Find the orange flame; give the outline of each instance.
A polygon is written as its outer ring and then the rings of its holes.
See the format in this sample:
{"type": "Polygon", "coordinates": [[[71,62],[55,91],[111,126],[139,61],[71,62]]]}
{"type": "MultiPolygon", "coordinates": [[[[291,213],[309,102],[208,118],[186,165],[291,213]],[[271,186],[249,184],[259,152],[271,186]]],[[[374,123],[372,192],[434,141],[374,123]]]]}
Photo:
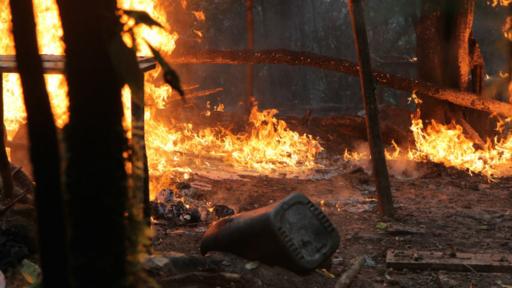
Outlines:
{"type": "MultiPolygon", "coordinates": [[[[195,161],[207,165],[213,160],[229,164],[235,169],[256,171],[263,174],[301,172],[316,167],[315,156],[322,149],[318,142],[309,135],[302,135],[289,129],[285,122],[276,119],[277,110],[266,110],[261,112],[254,108],[250,117],[250,132],[236,134],[221,128],[196,129],[190,124],[181,124],[175,123],[165,124],[153,118],[156,111],[165,107],[172,90],[166,85],[159,85],[160,69],[147,73],[145,89],[147,107],[145,112],[147,149],[153,195],[158,185],[157,176],[168,176],[177,171],[185,173],[182,177],[188,177],[195,161]]],[[[63,55],[64,46],[61,40],[63,34],[55,0],[35,0],[34,4],[40,53],[63,55]]],[[[6,110],[6,125],[11,138],[25,121],[26,115],[22,101],[22,91],[18,74],[6,74],[4,78],[4,98],[6,110]]],[[[176,47],[177,33],[169,33],[158,27],[135,26],[134,30],[137,41],[138,55],[150,55],[150,51],[143,41],[146,40],[166,55],[170,55],[176,47]]],[[[68,121],[67,83],[62,75],[52,75],[46,77],[53,112],[58,127],[63,127],[68,121]]],[[[170,29],[166,14],[159,2],[154,0],[121,0],[117,2],[122,9],[142,10],[147,12],[164,27],[170,29]]],[[[14,54],[15,50],[10,29],[10,11],[3,9],[0,13],[0,35],[8,35],[0,41],[0,54],[14,54]]],[[[129,137],[131,123],[130,90],[126,87],[122,90],[125,113],[124,125],[129,137]]],[[[204,13],[195,10],[194,14],[199,21],[205,21],[204,13]]],[[[121,20],[126,26],[134,25],[133,20],[123,16],[121,20]]],[[[219,113],[225,109],[221,103],[213,109],[219,113]]],[[[8,7],[7,0],[0,0],[1,7],[8,7]]],[[[181,4],[186,8],[187,2],[182,0],[181,4]]],[[[201,31],[193,31],[200,35],[201,31]]]]}

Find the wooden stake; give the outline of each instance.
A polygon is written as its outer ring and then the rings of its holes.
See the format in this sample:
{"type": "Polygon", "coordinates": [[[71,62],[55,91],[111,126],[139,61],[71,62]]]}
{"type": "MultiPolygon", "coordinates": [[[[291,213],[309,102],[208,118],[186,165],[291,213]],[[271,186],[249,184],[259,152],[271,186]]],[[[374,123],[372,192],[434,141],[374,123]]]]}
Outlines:
{"type": "MultiPolygon", "coordinates": [[[[246,11],[247,45],[247,49],[252,50],[254,49],[254,16],[253,12],[254,0],[246,0],[246,11]]],[[[246,94],[247,108],[250,113],[252,106],[254,94],[254,66],[250,63],[247,67],[246,75],[247,79],[246,80],[246,94]]]]}
{"type": "Polygon", "coordinates": [[[379,210],[384,216],[393,217],[393,203],[383,146],[381,138],[378,114],[378,106],[375,94],[375,86],[373,78],[367,37],[365,25],[363,8],[361,0],[349,0],[349,7],[352,23],[359,65],[359,72],[361,87],[361,93],[363,97],[366,114],[366,123],[369,143],[373,166],[373,172],[376,184],[379,210]]]}

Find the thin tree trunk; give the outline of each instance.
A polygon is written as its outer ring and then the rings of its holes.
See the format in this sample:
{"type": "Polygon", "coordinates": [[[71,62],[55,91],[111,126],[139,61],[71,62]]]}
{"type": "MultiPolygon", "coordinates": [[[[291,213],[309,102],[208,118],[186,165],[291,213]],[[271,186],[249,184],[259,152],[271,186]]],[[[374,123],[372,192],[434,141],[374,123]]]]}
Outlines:
{"type": "Polygon", "coordinates": [[[378,112],[378,106],[375,94],[375,86],[373,78],[365,24],[363,8],[361,0],[349,0],[349,6],[352,23],[355,42],[355,47],[357,51],[358,61],[360,65],[359,69],[361,93],[364,101],[364,105],[366,112],[366,122],[368,138],[373,166],[373,172],[376,184],[379,211],[385,216],[393,217],[394,211],[391,190],[380,130],[378,112]]]}
{"type": "MultiPolygon", "coordinates": [[[[281,64],[312,67],[327,70],[358,76],[359,70],[358,65],[350,61],[342,59],[325,56],[303,51],[293,51],[282,49],[277,50],[260,50],[256,51],[240,50],[235,51],[231,50],[224,51],[218,50],[211,50],[189,55],[176,55],[169,59],[170,64],[221,64],[240,65],[249,63],[258,64],[281,64]]],[[[380,71],[373,70],[373,76],[377,84],[387,87],[402,91],[411,92],[415,92],[420,95],[427,97],[452,103],[459,106],[491,113],[502,115],[508,117],[512,116],[512,105],[492,99],[484,99],[473,93],[453,89],[445,88],[438,84],[434,84],[424,80],[413,80],[380,71]]]]}
{"type": "MultiPolygon", "coordinates": [[[[252,50],[254,49],[254,0],[246,0],[246,18],[247,40],[247,49],[252,50]]],[[[246,87],[246,96],[247,106],[248,110],[252,109],[254,94],[254,64],[248,64],[246,68],[247,69],[246,82],[247,80],[246,87]]]]}
{"type": "Polygon", "coordinates": [[[122,126],[123,109],[121,99],[121,84],[116,74],[109,49],[120,30],[118,19],[116,15],[116,0],[91,0],[86,2],[77,0],[57,0],[64,30],[64,40],[66,48],[66,70],[69,89],[70,115],[68,127],[66,127],[67,169],[67,185],[69,196],[71,230],[70,235],[72,277],[74,287],[124,287],[128,285],[126,261],[125,222],[127,187],[127,179],[123,154],[126,150],[127,144],[122,126]]]}
{"type": "Polygon", "coordinates": [[[18,69],[21,77],[28,123],[28,131],[30,143],[30,153],[33,169],[33,173],[36,183],[35,200],[37,212],[40,253],[44,287],[70,287],[68,269],[68,259],[66,223],[64,219],[63,196],[61,186],[60,156],[57,133],[43,76],[43,69],[38,50],[34,17],[34,12],[31,0],[11,0],[10,5],[12,13],[13,31],[16,48],[16,56],[18,69]]]}
{"type": "MultiPolygon", "coordinates": [[[[509,47],[509,60],[508,64],[509,64],[508,70],[509,76],[508,97],[510,103],[512,103],[512,39],[508,39],[509,41],[508,45],[509,47]]],[[[509,6],[509,17],[512,17],[512,3],[510,3],[509,6]]],[[[511,20],[509,21],[512,21],[512,18],[510,18],[511,20]]],[[[509,29],[512,30],[512,27],[509,29]]]]}
{"type": "Polygon", "coordinates": [[[6,148],[6,134],[4,122],[3,87],[3,73],[0,73],[0,173],[2,180],[2,187],[3,197],[8,199],[13,197],[13,183],[11,173],[11,166],[7,155],[6,148]]]}

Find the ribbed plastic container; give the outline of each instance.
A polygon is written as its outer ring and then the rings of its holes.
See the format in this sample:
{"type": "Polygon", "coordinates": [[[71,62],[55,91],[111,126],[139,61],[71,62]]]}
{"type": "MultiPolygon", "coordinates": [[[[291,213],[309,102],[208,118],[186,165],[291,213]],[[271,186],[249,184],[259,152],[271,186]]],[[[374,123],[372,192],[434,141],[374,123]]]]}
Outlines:
{"type": "Polygon", "coordinates": [[[219,251],[232,253],[250,260],[257,260],[267,264],[281,266],[296,272],[306,272],[316,268],[327,260],[338,248],[340,240],[339,234],[326,215],[305,196],[299,193],[294,193],[283,200],[272,205],[234,215],[220,220],[212,224],[206,232],[201,243],[201,251],[203,255],[210,251],[219,251]]]}

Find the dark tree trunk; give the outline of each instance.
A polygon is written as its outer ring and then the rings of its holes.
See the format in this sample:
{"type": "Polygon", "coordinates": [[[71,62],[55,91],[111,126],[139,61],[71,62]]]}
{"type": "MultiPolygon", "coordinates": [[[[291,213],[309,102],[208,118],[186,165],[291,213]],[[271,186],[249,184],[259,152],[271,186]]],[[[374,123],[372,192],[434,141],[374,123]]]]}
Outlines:
{"type": "Polygon", "coordinates": [[[64,32],[64,39],[66,47],[66,70],[69,88],[70,118],[66,131],[67,165],[67,185],[69,196],[71,230],[70,235],[72,278],[74,287],[126,287],[127,283],[125,262],[126,254],[124,222],[126,210],[127,180],[123,156],[126,146],[126,140],[122,125],[121,83],[116,76],[109,48],[119,30],[115,0],[91,0],[86,2],[77,0],[58,0],[64,32]]]}
{"type": "Polygon", "coordinates": [[[8,199],[13,197],[13,190],[14,190],[12,177],[11,174],[11,166],[7,155],[6,148],[6,132],[4,122],[3,87],[3,73],[0,73],[0,176],[2,180],[2,196],[8,199]]]}
{"type": "MultiPolygon", "coordinates": [[[[247,45],[247,49],[251,50],[254,49],[254,0],[246,0],[246,13],[247,45]]],[[[246,80],[246,94],[247,108],[250,113],[250,109],[251,110],[254,103],[253,96],[254,98],[254,65],[248,64],[246,68],[247,69],[246,74],[247,79],[246,80]]]]}
{"type": "Polygon", "coordinates": [[[11,0],[10,4],[12,13],[13,31],[16,48],[16,57],[23,88],[25,105],[27,113],[29,138],[30,142],[30,153],[36,185],[35,200],[37,211],[40,253],[44,287],[70,287],[68,275],[67,233],[65,227],[63,204],[63,196],[61,188],[60,161],[57,133],[43,76],[43,70],[38,50],[32,0],[11,0]]]}
{"type": "MultiPolygon", "coordinates": [[[[422,4],[422,15],[416,28],[418,67],[418,75],[420,79],[443,87],[455,89],[462,91],[471,91],[477,94],[481,92],[481,82],[483,71],[483,62],[476,41],[471,38],[475,0],[434,0],[430,1],[424,0],[422,4]]],[[[469,122],[470,128],[476,130],[472,138],[486,137],[490,131],[489,114],[461,109],[443,101],[425,97],[421,106],[423,119],[427,121],[432,120],[442,123],[448,123],[455,120],[461,124],[469,122]]]]}

